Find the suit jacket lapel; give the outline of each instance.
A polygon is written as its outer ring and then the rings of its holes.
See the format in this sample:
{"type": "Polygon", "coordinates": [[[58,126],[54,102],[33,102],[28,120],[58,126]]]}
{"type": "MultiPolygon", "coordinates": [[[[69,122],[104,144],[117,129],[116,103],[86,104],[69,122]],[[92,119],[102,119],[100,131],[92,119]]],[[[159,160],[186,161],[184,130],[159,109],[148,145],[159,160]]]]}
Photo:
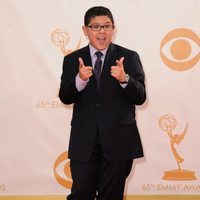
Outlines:
{"type": "MultiPolygon", "coordinates": [[[[89,45],[84,48],[82,53],[81,54],[83,61],[86,67],[87,66],[92,66],[92,62],[90,54],[89,45]]],[[[96,90],[96,84],[94,74],[88,79],[90,79],[89,81],[93,89],[96,90]]]]}
{"type": "Polygon", "coordinates": [[[90,55],[89,46],[90,45],[86,46],[86,47],[82,49],[84,50],[80,53],[81,57],[82,58],[85,65],[86,66],[92,66],[92,63],[90,55]]]}
{"type": "Polygon", "coordinates": [[[107,51],[103,66],[103,68],[101,76],[100,84],[100,88],[103,88],[106,83],[106,77],[107,79],[110,75],[111,76],[110,72],[112,64],[113,65],[115,65],[117,56],[116,46],[112,43],[111,43],[107,51]]]}

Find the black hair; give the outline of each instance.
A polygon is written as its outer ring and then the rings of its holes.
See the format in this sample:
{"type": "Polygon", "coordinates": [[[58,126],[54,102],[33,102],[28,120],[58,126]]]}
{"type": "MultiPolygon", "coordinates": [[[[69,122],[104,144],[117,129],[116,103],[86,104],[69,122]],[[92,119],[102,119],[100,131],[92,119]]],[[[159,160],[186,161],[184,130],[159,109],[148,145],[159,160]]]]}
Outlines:
{"type": "Polygon", "coordinates": [[[107,16],[111,21],[114,26],[114,20],[113,16],[111,12],[108,8],[101,6],[96,6],[94,7],[93,7],[87,10],[86,14],[85,12],[84,21],[84,25],[87,26],[88,26],[92,18],[93,18],[97,16],[107,16]]]}

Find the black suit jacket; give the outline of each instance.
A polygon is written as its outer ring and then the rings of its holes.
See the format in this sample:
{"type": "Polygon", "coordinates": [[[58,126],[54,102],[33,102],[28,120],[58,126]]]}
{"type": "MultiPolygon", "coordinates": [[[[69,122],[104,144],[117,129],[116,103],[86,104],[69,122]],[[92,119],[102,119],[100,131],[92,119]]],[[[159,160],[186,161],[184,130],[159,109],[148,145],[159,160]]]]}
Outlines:
{"type": "Polygon", "coordinates": [[[97,92],[94,75],[89,80],[85,89],[80,92],[77,91],[75,84],[75,78],[79,71],[79,63],[78,58],[81,57],[83,59],[85,66],[92,66],[92,63],[89,50],[89,46],[84,47],[64,57],[63,72],[61,78],[61,82],[59,94],[60,100],[65,104],[70,104],[74,103],[72,120],[71,121],[71,130],[69,146],[69,158],[80,161],[87,161],[90,157],[93,151],[95,143],[95,139],[98,131],[99,134],[105,157],[108,161],[124,160],[141,157],[143,156],[143,150],[135,118],[135,105],[140,105],[145,101],[146,97],[143,68],[139,57],[136,52],[111,43],[107,51],[103,67],[99,89],[97,92]],[[125,72],[129,74],[130,78],[126,87],[122,88],[118,81],[110,74],[111,66],[116,65],[116,60],[118,60],[122,57],[124,57],[124,66],[125,72]]]}

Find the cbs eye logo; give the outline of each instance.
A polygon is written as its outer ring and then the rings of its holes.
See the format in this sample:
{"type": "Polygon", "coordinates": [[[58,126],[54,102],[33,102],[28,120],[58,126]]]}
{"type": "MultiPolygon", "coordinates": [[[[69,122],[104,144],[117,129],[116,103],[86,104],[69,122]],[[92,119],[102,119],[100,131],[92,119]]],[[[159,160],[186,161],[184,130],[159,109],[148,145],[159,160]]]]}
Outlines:
{"type": "Polygon", "coordinates": [[[162,59],[166,66],[173,70],[178,71],[184,71],[189,69],[193,67],[197,64],[200,59],[200,39],[198,35],[192,31],[188,29],[184,28],[179,28],[173,30],[166,35],[164,37],[161,42],[160,49],[160,55],[162,59]]]}
{"type": "Polygon", "coordinates": [[[68,159],[68,152],[65,152],[60,155],[59,155],[54,164],[53,171],[54,169],[54,175],[56,179],[59,184],[66,188],[71,189],[72,185],[72,180],[70,168],[70,161],[68,159]]]}

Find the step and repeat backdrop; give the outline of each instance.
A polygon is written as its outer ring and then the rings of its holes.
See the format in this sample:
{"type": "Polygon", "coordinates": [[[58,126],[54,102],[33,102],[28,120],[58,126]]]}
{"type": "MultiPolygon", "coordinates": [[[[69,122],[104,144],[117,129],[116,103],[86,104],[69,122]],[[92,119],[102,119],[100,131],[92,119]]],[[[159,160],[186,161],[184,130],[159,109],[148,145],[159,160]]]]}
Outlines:
{"type": "Polygon", "coordinates": [[[97,5],[109,7],[113,14],[116,24],[116,34],[113,42],[138,52],[141,58],[146,76],[147,100],[145,104],[137,107],[137,119],[145,154],[144,158],[136,160],[126,185],[126,194],[200,194],[200,161],[199,157],[200,147],[200,39],[200,0],[170,0],[166,1],[152,0],[89,0],[85,1],[77,0],[0,0],[0,95],[0,195],[68,195],[72,183],[67,152],[70,129],[70,123],[73,105],[66,106],[61,103],[58,97],[58,93],[63,60],[64,56],[86,45],[89,41],[84,36],[82,29],[84,14],[88,8],[97,5]]]}

